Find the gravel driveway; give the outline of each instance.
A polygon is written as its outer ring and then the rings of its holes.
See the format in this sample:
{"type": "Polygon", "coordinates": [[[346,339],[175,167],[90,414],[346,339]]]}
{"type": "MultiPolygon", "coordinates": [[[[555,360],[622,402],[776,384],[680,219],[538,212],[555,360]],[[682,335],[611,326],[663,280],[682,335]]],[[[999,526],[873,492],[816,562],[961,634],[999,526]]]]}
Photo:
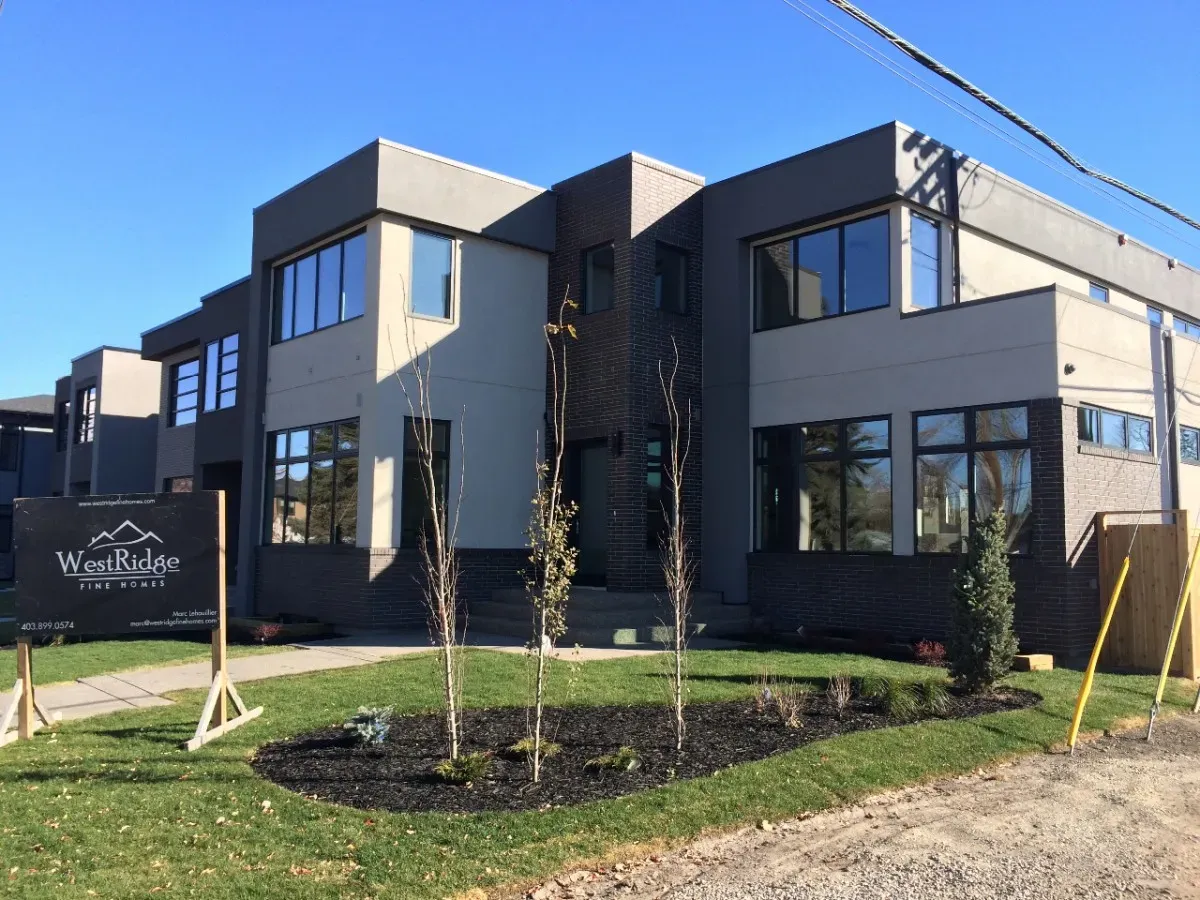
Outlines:
{"type": "Polygon", "coordinates": [[[878,796],[859,806],[704,840],[676,852],[603,872],[576,871],[533,892],[536,898],[633,898],[639,900],[806,900],[812,898],[871,900],[940,900],[946,898],[1200,898],[1200,717],[1182,716],[1158,723],[1153,744],[1146,744],[1141,730],[1082,743],[1075,757],[1049,753],[969,776],[878,796]]]}

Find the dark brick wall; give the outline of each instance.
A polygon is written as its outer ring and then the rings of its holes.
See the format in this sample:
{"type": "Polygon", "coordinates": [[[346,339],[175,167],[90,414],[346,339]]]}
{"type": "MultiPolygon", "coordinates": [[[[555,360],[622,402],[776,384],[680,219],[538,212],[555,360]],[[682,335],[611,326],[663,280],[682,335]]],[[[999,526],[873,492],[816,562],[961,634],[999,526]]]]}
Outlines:
{"type": "Polygon", "coordinates": [[[700,484],[702,209],[699,179],[642,157],[631,154],[581,174],[553,188],[559,196],[556,249],[550,260],[548,313],[553,320],[565,291],[574,299],[582,300],[583,254],[587,248],[612,241],[615,260],[613,309],[584,315],[581,308],[568,316],[580,336],[568,346],[567,441],[605,438],[610,449],[607,585],[613,590],[650,590],[662,584],[657,552],[646,546],[646,430],[648,425],[665,425],[666,419],[658,373],[658,360],[672,361],[672,337],[679,348],[681,360],[676,399],[685,410],[690,400],[694,425],[684,492],[685,513],[693,546],[700,546],[700,484]],[[660,241],[688,252],[688,311],[682,316],[654,309],[656,243],[660,241]]]}
{"type": "MultiPolygon", "coordinates": [[[[256,607],[258,615],[290,614],[304,616],[344,627],[401,629],[426,627],[426,620],[420,584],[421,574],[419,551],[387,548],[348,548],[290,547],[274,545],[256,549],[256,607]]],[[[519,573],[526,563],[527,551],[519,549],[509,550],[461,549],[460,554],[460,600],[465,604],[490,599],[493,590],[523,586],[519,573]]]]}

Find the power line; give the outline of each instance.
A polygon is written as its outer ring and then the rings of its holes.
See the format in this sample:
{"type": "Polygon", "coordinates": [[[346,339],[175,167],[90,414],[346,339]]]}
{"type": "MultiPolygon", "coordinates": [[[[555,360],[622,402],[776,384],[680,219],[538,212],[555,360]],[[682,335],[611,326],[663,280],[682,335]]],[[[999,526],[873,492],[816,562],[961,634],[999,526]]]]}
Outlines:
{"type": "Polygon", "coordinates": [[[962,89],[997,113],[1024,130],[1053,151],[1073,168],[1129,194],[1200,231],[1200,223],[1161,201],[1115,178],[1086,165],[1051,137],[1003,104],[850,3],[845,0],[827,0],[879,35],[914,60],[962,89]]]}

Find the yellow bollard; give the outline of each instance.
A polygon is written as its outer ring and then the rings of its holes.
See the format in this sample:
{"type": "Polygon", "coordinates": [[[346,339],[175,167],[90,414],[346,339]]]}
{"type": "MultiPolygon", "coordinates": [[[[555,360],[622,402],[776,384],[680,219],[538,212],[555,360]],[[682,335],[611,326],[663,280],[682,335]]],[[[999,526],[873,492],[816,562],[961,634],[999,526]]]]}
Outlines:
{"type": "Polygon", "coordinates": [[[1177,603],[1177,608],[1151,710],[1146,739],[1150,740],[1157,715],[1161,706],[1172,658],[1190,597],[1198,560],[1200,556],[1200,539],[1198,539],[1190,557],[1181,593],[1177,603]]]}
{"type": "Polygon", "coordinates": [[[1126,554],[1117,579],[1088,664],[1076,703],[1067,739],[1068,746],[1073,753],[1079,732],[1083,711],[1092,688],[1096,668],[1101,650],[1115,612],[1121,591],[1129,571],[1131,563],[1130,557],[1126,554]]]}

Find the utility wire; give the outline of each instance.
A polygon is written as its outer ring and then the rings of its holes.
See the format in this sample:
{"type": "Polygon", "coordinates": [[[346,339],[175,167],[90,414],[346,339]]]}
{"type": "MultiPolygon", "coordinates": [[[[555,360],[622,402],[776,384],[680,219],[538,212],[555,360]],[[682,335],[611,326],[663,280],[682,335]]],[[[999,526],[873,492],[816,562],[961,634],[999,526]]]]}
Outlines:
{"type": "Polygon", "coordinates": [[[1076,170],[1125,192],[1200,231],[1200,223],[1161,201],[1113,177],[1086,165],[1050,136],[979,88],[846,0],[827,0],[882,37],[906,55],[968,93],[992,110],[1022,129],[1044,144],[1076,170]]]}
{"type": "MultiPolygon", "coordinates": [[[[786,5],[866,57],[951,110],[971,121],[1054,173],[1063,176],[1101,198],[1113,202],[1164,234],[1199,251],[1200,244],[1190,240],[1174,228],[1154,218],[1145,211],[1107,188],[1079,175],[1055,157],[1047,158],[1035,148],[1016,138],[936,86],[885,55],[850,31],[812,7],[806,0],[780,0],[786,5]]],[[[1066,209],[1084,221],[1092,221],[1068,207],[1066,209]]]]}

